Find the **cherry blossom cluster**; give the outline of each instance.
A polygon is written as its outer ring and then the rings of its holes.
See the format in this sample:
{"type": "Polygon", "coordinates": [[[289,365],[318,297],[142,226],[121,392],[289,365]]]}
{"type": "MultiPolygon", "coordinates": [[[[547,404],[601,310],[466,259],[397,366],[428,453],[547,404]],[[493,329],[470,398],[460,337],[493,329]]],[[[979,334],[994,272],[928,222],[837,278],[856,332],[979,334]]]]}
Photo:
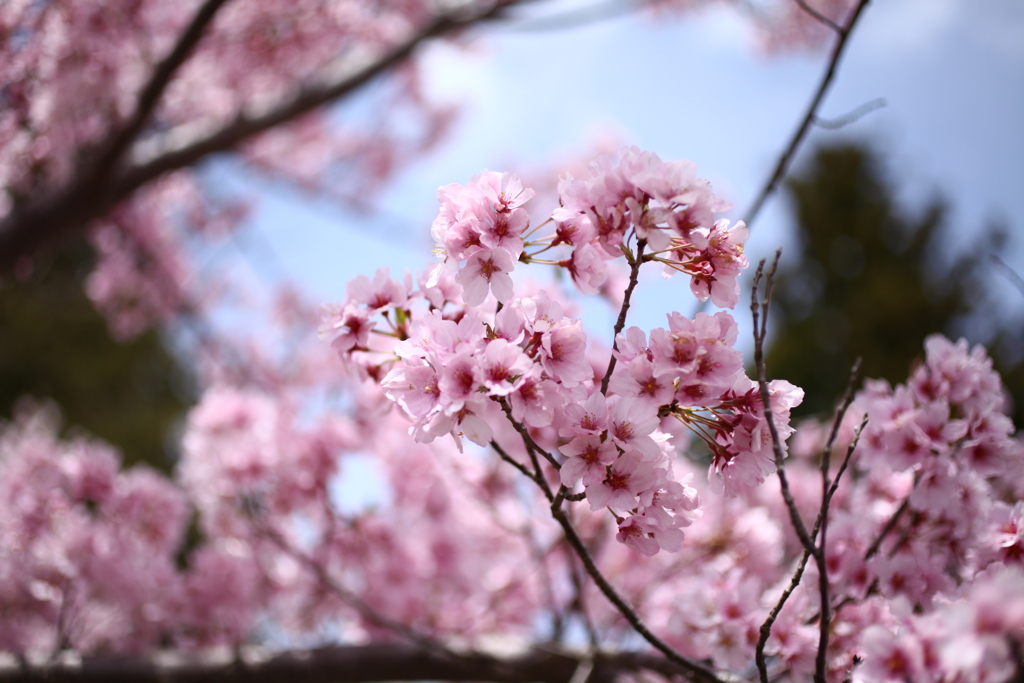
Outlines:
{"type": "Polygon", "coordinates": [[[572,247],[571,256],[557,263],[568,269],[579,289],[586,294],[596,293],[607,277],[606,261],[622,256],[627,247],[626,238],[634,235],[654,251],[647,258],[663,263],[666,277],[677,271],[691,275],[691,289],[701,302],[710,298],[719,307],[732,308],[737,304],[739,290],[736,278],[748,264],[741,247],[748,234],[742,221],[730,228],[728,220],[714,221],[714,215],[731,207],[714,195],[708,182],[696,176],[696,166],[690,161],[663,162],[657,155],[633,147],[622,149],[618,163],[608,154],[591,163],[586,178],[564,177],[559,184],[560,206],[550,214],[557,227],[554,236],[535,242],[545,247],[529,257],[564,243],[572,247]]]}
{"type": "MultiPolygon", "coordinates": [[[[700,312],[691,320],[676,312],[668,315],[669,329],[652,329],[649,346],[641,329],[632,326],[619,338],[615,354],[620,363],[609,384],[610,391],[643,401],[663,413],[673,416],[701,438],[712,454],[709,482],[716,493],[735,495],[741,485],[756,486],[775,470],[773,446],[758,384],[746,377],[742,369],[742,356],[733,346],[737,337],[737,324],[729,313],[720,312],[712,316],[700,312]]],[[[789,424],[790,411],[802,401],[803,391],[784,380],[773,380],[768,384],[772,411],[782,444],[795,431],[789,424]]]]}
{"type": "MultiPolygon", "coordinates": [[[[456,280],[463,288],[463,298],[468,305],[476,306],[482,303],[490,290],[499,302],[504,303],[512,297],[513,289],[510,274],[523,251],[523,234],[529,227],[529,217],[522,205],[536,194],[532,189],[524,188],[517,176],[485,171],[465,186],[454,184],[440,188],[438,192],[441,209],[431,228],[431,233],[437,244],[434,252],[444,259],[441,266],[457,272],[456,280]],[[464,261],[466,266],[460,268],[459,263],[464,261]]],[[[435,271],[428,285],[436,283],[440,273],[435,271]]]]}
{"type": "Polygon", "coordinates": [[[1020,648],[1024,638],[1024,569],[1019,564],[1013,566],[994,565],[978,575],[973,582],[964,585],[959,595],[929,613],[915,614],[908,603],[894,605],[893,612],[899,615],[898,629],[894,633],[893,624],[874,624],[865,629],[862,639],[864,665],[855,670],[854,681],[905,681],[922,682],[951,680],[973,683],[1013,680],[1020,665],[1020,648]]]}
{"type": "MultiPolygon", "coordinates": [[[[422,444],[447,434],[504,451],[523,451],[515,442],[524,433],[528,452],[543,448],[567,492],[580,485],[593,510],[609,507],[616,515],[619,540],[645,554],[679,549],[685,527],[698,516],[699,498],[692,487],[672,475],[672,463],[683,442],[662,429],[662,420],[676,420],[699,436],[714,453],[710,474],[717,491],[735,495],[738,487],[758,485],[774,470],[774,453],[758,386],[743,374],[735,320],[727,313],[668,316],[669,328],[646,333],[634,327],[618,335],[613,356],[618,365],[603,374],[580,320],[566,315],[562,303],[543,290],[532,296],[516,296],[511,275],[516,262],[540,262],[567,269],[581,290],[592,291],[602,282],[605,260],[624,257],[636,271],[646,261],[691,274],[691,288],[699,299],[732,306],[737,300],[739,270],[745,266],[742,223],[731,230],[712,215],[724,207],[689,162],[664,163],[653,154],[626,147],[617,163],[608,155],[592,164],[589,179],[564,178],[559,186],[562,204],[550,215],[556,231],[548,238],[533,239],[525,203],[536,194],[513,175],[485,171],[466,185],[450,185],[439,189],[440,211],[431,231],[443,260],[415,290],[409,276],[399,283],[381,269],[371,281],[363,275],[350,283],[346,302],[326,307],[321,332],[360,374],[374,378],[412,421],[411,435],[422,444]],[[565,244],[572,250],[564,260],[541,260],[538,254],[565,244]],[[509,423],[520,428],[508,444],[509,423]]],[[[769,387],[779,433],[789,436],[789,410],[801,401],[803,392],[782,380],[769,387]]]]}
{"type": "MultiPolygon", "coordinates": [[[[1020,540],[999,530],[1014,529],[1012,507],[1024,494],[1022,451],[1020,442],[1012,438],[1014,426],[1003,410],[1005,401],[1000,381],[983,349],[937,336],[927,339],[925,361],[913,372],[907,384],[891,388],[884,382],[871,382],[855,403],[868,417],[855,465],[865,480],[888,491],[895,503],[878,508],[880,525],[895,515],[898,503],[905,506],[896,521],[896,534],[890,533],[870,559],[863,556],[871,541],[867,524],[850,521],[836,528],[837,543],[832,556],[836,573],[858,597],[872,585],[888,598],[904,597],[912,604],[928,607],[937,594],[949,592],[994,561],[1020,561],[1020,540]]],[[[872,494],[857,487],[852,495],[868,497],[872,494]]]]}
{"type": "Polygon", "coordinates": [[[206,544],[192,555],[186,573],[176,566],[190,512],[184,491],[159,473],[140,467],[120,472],[117,451],[103,443],[82,439],[65,442],[56,437],[57,418],[50,411],[31,411],[0,431],[0,607],[0,650],[19,653],[51,653],[67,647],[82,652],[146,653],[167,639],[191,646],[240,641],[250,628],[256,610],[252,562],[223,544],[206,544]]]}
{"type": "MultiPolygon", "coordinates": [[[[925,358],[904,386],[872,382],[856,398],[833,449],[830,477],[834,479],[866,413],[868,419],[830,506],[825,556],[832,616],[827,654],[827,680],[890,681],[1005,681],[1013,671],[1021,637],[1021,605],[1014,597],[1024,574],[1024,447],[1007,419],[1001,384],[982,348],[933,336],[927,342],[925,358]],[[953,478],[940,505],[923,486],[935,470],[953,478]],[[991,457],[981,460],[971,455],[981,443],[991,457]],[[933,419],[941,406],[945,418],[933,419]]],[[[739,487],[735,498],[715,496],[695,482],[702,499],[702,518],[687,530],[687,539],[677,555],[652,557],[642,567],[626,552],[609,546],[599,558],[652,623],[662,624],[667,640],[690,658],[712,661],[722,670],[740,671],[749,666],[764,623],[792,582],[803,550],[775,481],[757,488],[739,487]]],[[[813,679],[821,600],[817,567],[811,561],[774,622],[765,649],[770,677],[799,681],[813,679]]],[[[821,498],[820,456],[830,425],[805,422],[793,436],[786,468],[790,491],[804,520],[814,520],[821,498]]],[[[685,475],[695,464],[678,459],[676,470],[685,475]]],[[[614,620],[615,612],[609,608],[596,618],[614,620]]]]}
{"type": "Polygon", "coordinates": [[[535,579],[515,569],[531,561],[524,535],[524,515],[512,495],[511,473],[484,468],[448,444],[411,445],[397,413],[381,413],[379,394],[344,418],[329,414],[314,422],[299,418],[283,396],[256,389],[218,387],[207,393],[188,419],[181,464],[174,480],[142,466],[120,471],[117,450],[97,440],[58,438],[56,410],[25,410],[12,424],[0,424],[0,614],[0,652],[47,656],[68,647],[83,654],[131,655],[171,646],[186,650],[244,643],[267,621],[300,638],[325,627],[341,630],[354,640],[394,634],[355,609],[313,569],[319,568],[383,614],[426,632],[466,638],[489,634],[527,633],[543,603],[535,579]],[[335,488],[346,455],[358,449],[372,453],[384,479],[378,483],[385,509],[361,509],[335,488]]]}
{"type": "Polygon", "coordinates": [[[1015,589],[1024,578],[1024,447],[1013,433],[1001,382],[983,348],[933,335],[925,342],[925,360],[914,369],[907,383],[893,387],[884,382],[870,382],[857,398],[846,429],[863,415],[867,418],[852,465],[855,478],[832,508],[827,552],[830,586],[840,622],[868,609],[877,611],[862,635],[837,637],[835,651],[857,652],[865,664],[857,670],[861,680],[1004,680],[1015,665],[1012,648],[1020,645],[1022,612],[1019,602],[991,599],[997,591],[1015,589]]]}

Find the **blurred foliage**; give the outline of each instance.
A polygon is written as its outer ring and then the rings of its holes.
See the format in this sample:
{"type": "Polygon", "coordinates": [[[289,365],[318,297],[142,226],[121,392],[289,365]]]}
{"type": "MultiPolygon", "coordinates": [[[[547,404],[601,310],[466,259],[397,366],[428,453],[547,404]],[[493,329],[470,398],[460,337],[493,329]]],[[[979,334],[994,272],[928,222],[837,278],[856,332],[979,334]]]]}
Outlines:
{"type": "Polygon", "coordinates": [[[152,330],[128,342],[116,342],[110,336],[107,325],[84,293],[83,282],[91,267],[91,252],[84,242],[62,246],[59,251],[39,258],[30,276],[18,281],[0,283],[0,377],[0,415],[10,419],[16,402],[27,396],[35,400],[53,399],[61,408],[66,432],[86,431],[121,448],[124,467],[140,461],[168,473],[174,466],[173,447],[175,432],[195,394],[193,376],[165,346],[159,333],[152,330]]]}
{"type": "Polygon", "coordinates": [[[923,356],[923,339],[939,330],[954,340],[965,335],[971,343],[987,342],[1010,392],[1015,398],[1015,424],[1024,424],[1024,363],[1020,362],[1022,331],[997,318],[999,298],[1023,296],[1006,277],[980,277],[992,268],[991,257],[1005,248],[1006,230],[995,224],[973,232],[969,240],[950,234],[948,205],[943,198],[934,199],[918,216],[911,216],[896,203],[895,188],[886,176],[878,154],[868,147],[849,144],[819,149],[804,173],[786,183],[798,230],[797,254],[784,253],[773,297],[772,318],[774,329],[766,359],[770,376],[786,378],[806,390],[805,404],[794,414],[823,414],[831,411],[846,385],[851,365],[858,356],[863,358],[862,377],[888,379],[892,384],[905,380],[913,363],[923,356]]]}

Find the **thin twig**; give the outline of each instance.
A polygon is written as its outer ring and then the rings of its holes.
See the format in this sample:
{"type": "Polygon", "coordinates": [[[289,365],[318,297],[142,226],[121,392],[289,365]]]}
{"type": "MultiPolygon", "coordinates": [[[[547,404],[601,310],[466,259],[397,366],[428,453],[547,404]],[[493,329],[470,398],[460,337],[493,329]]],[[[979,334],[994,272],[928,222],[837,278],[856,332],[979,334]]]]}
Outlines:
{"type": "Polygon", "coordinates": [[[909,507],[910,498],[909,493],[899,508],[895,511],[886,525],[865,553],[865,560],[869,559],[878,552],[884,539],[889,535],[896,526],[902,516],[909,507]]]}
{"type": "Polygon", "coordinates": [[[771,176],[745,217],[745,222],[749,228],[757,217],[765,201],[774,192],[785,175],[790,163],[807,133],[816,116],[816,113],[835,74],[838,63],[854,27],[870,0],[860,0],[851,16],[838,35],[827,69],[806,111],[803,119],[792,137],[788,146],[780,158],[771,176]]]}
{"type": "Polygon", "coordinates": [[[1012,268],[1003,261],[999,256],[992,254],[990,257],[991,261],[1001,267],[1005,275],[1016,288],[1024,295],[1024,279],[1012,268]]]}
{"type": "Polygon", "coordinates": [[[887,100],[883,98],[876,98],[859,106],[846,114],[832,119],[825,119],[815,115],[813,121],[814,125],[820,128],[831,130],[835,130],[840,129],[855,122],[874,111],[887,106],[887,100]]]}
{"type": "Polygon", "coordinates": [[[501,458],[513,466],[530,479],[536,481],[533,473],[523,465],[511,457],[496,441],[492,440],[489,444],[501,458]]]}
{"type": "Polygon", "coordinates": [[[800,582],[810,553],[804,548],[802,556],[792,577],[789,585],[782,594],[777,602],[760,628],[758,642],[755,649],[755,661],[761,683],[769,683],[767,667],[764,650],[771,633],[771,629],[789,598],[800,582]]]}
{"type": "Polygon", "coordinates": [[[834,31],[841,36],[845,35],[846,30],[835,22],[814,8],[807,4],[806,0],[794,0],[803,10],[814,18],[834,31]]]}
{"type": "MultiPolygon", "coordinates": [[[[833,419],[833,425],[823,450],[823,498],[819,513],[810,535],[812,540],[818,537],[819,529],[824,529],[830,503],[846,470],[858,443],[860,435],[867,421],[866,415],[855,433],[834,481],[829,486],[827,482],[828,459],[838,435],[839,428],[852,402],[861,362],[859,357],[852,367],[844,397],[833,419]]],[[[789,585],[760,628],[759,638],[755,651],[755,660],[761,683],[769,683],[767,668],[764,652],[773,625],[791,594],[799,584],[808,559],[812,555],[806,546],[789,585]]],[[[820,546],[824,552],[825,544],[823,539],[820,546]]]]}
{"type": "Polygon", "coordinates": [[[562,528],[566,539],[581,561],[585,569],[606,597],[634,629],[649,643],[664,654],[669,661],[683,667],[690,675],[692,680],[698,680],[707,683],[721,683],[720,679],[708,668],[685,657],[659,638],[648,629],[634,610],[614,588],[599,570],[592,556],[573,526],[562,504],[569,491],[565,486],[560,486],[556,494],[552,492],[540,469],[533,450],[547,454],[536,445],[526,428],[513,418],[508,403],[504,398],[496,399],[502,407],[508,419],[519,433],[537,468],[537,473],[523,472],[542,489],[551,504],[551,513],[562,528]]]}
{"type": "Polygon", "coordinates": [[[651,632],[632,608],[601,573],[592,556],[561,507],[552,507],[552,514],[562,527],[566,538],[583,564],[584,568],[604,595],[616,608],[640,636],[665,655],[668,660],[686,669],[690,674],[692,679],[713,683],[721,681],[714,672],[702,664],[688,659],[651,632]]]}
{"type": "Polygon", "coordinates": [[[831,452],[837,438],[843,420],[854,398],[856,383],[860,370],[862,359],[858,357],[851,368],[847,384],[841,404],[834,417],[831,430],[822,453],[821,468],[823,487],[822,492],[823,510],[826,506],[827,496],[831,484],[828,479],[831,459],[831,452]]]}
{"type": "Polygon", "coordinates": [[[834,480],[828,492],[827,498],[830,502],[838,487],[840,479],[847,469],[854,451],[858,443],[861,435],[868,422],[868,416],[866,413],[855,431],[853,439],[849,445],[846,454],[834,480]]]}
{"type": "Polygon", "coordinates": [[[861,362],[859,357],[853,364],[842,403],[835,416],[831,432],[822,455],[821,473],[822,479],[822,499],[818,517],[815,524],[815,532],[820,528],[820,534],[817,538],[819,552],[814,556],[819,569],[819,586],[820,610],[818,650],[816,656],[815,679],[816,683],[826,683],[827,652],[832,614],[828,574],[828,564],[826,560],[829,507],[838,482],[853,452],[853,446],[848,450],[843,465],[834,482],[830,482],[829,475],[831,460],[831,451],[843,419],[853,399],[861,362]]]}
{"type": "Polygon", "coordinates": [[[767,333],[767,324],[770,298],[775,274],[781,254],[781,249],[776,252],[772,266],[766,276],[764,272],[765,260],[761,261],[755,273],[752,289],[752,301],[751,305],[754,333],[754,357],[758,383],[763,406],[764,416],[770,432],[774,456],[782,494],[794,528],[803,547],[814,555],[815,546],[800,515],[790,491],[785,470],[782,442],[775,423],[771,407],[769,390],[764,359],[764,343],[767,333]],[[762,301],[758,302],[758,293],[762,277],[765,278],[765,293],[762,301]]]}
{"type": "MultiPolygon", "coordinates": [[[[531,457],[535,460],[537,455],[541,456],[558,471],[561,467],[560,463],[544,449],[539,446],[534,440],[525,426],[513,418],[512,411],[508,401],[503,397],[495,399],[502,408],[507,418],[516,430],[521,436],[531,457]]],[[[549,502],[553,499],[551,490],[548,487],[547,491],[549,502]]],[[[535,466],[539,475],[541,474],[539,463],[534,462],[535,466]]],[[[548,484],[541,478],[546,489],[548,484]]]]}
{"type": "Polygon", "coordinates": [[[625,291],[622,304],[613,331],[613,337],[612,352],[606,372],[601,382],[601,393],[606,395],[610,378],[616,365],[617,339],[625,325],[627,315],[630,305],[631,297],[638,281],[639,270],[643,262],[643,254],[647,241],[638,238],[636,253],[630,264],[631,268],[628,285],[625,291]]]}
{"type": "Polygon", "coordinates": [[[275,530],[264,525],[259,525],[258,532],[270,540],[281,550],[312,571],[321,584],[358,612],[360,616],[379,627],[389,630],[421,648],[458,660],[458,655],[449,649],[446,645],[435,639],[416,631],[405,624],[394,620],[381,614],[358,597],[339,584],[327,571],[321,563],[294,548],[275,530]]]}

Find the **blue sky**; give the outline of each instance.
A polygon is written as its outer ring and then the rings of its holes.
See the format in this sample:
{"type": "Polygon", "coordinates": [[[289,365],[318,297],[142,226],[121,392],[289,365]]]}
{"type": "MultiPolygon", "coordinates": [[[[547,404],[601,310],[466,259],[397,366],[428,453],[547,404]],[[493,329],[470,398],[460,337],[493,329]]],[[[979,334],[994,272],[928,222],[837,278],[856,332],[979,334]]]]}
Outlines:
{"type": "MultiPolygon", "coordinates": [[[[267,194],[254,218],[255,229],[285,274],[298,278],[316,300],[339,300],[350,277],[387,265],[394,271],[423,267],[430,259],[429,224],[436,212],[436,187],[466,180],[481,169],[533,168],[586,150],[598,136],[609,133],[668,159],[689,158],[737,208],[729,216],[741,219],[800,119],[826,64],[826,52],[765,56],[755,49],[744,20],[723,9],[673,21],[637,13],[560,31],[531,31],[521,24],[497,24],[478,31],[469,51],[436,43],[423,53],[431,93],[463,105],[452,135],[431,154],[411,165],[377,201],[382,213],[374,217],[349,214],[284,190],[267,194]]],[[[879,96],[889,105],[840,131],[814,131],[797,162],[808,158],[814,144],[846,137],[871,140],[884,151],[892,175],[909,207],[920,206],[938,190],[951,199],[957,243],[967,244],[986,219],[999,215],[1011,224],[1016,243],[1001,257],[1024,274],[1024,220],[1016,201],[1024,189],[1024,4],[1018,0],[877,0],[869,6],[852,39],[821,112],[826,117],[837,117],[879,96]]],[[[786,207],[777,195],[758,220],[747,248],[752,256],[765,256],[789,241],[786,207]]],[[[643,285],[651,302],[686,293],[687,285],[681,277],[662,285],[655,276],[643,285]]],[[[1024,300],[997,275],[991,286],[1007,288],[1001,315],[1024,315],[1024,300]]],[[[643,306],[630,321],[643,325],[664,325],[664,306],[643,306]]],[[[531,14],[555,13],[582,3],[573,1],[532,5],[531,14]]]]}

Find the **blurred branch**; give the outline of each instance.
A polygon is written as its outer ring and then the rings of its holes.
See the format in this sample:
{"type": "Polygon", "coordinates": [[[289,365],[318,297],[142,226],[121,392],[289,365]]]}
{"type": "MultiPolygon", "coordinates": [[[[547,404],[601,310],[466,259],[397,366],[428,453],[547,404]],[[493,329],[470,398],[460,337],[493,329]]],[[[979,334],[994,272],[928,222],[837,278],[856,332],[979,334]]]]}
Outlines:
{"type": "Polygon", "coordinates": [[[625,15],[637,9],[641,4],[632,0],[605,0],[604,2],[596,3],[583,7],[554,14],[527,18],[508,26],[507,30],[519,32],[530,32],[559,31],[579,28],[605,20],[612,19],[625,15]]]}
{"type": "Polygon", "coordinates": [[[149,657],[127,658],[70,658],[47,663],[0,664],[0,683],[211,683],[276,683],[287,679],[308,683],[368,683],[372,681],[484,681],[498,683],[569,683],[580,664],[592,657],[591,681],[612,681],[619,674],[646,670],[659,673],[670,679],[685,673],[682,669],[651,653],[629,652],[586,654],[549,646],[531,646],[511,655],[469,650],[454,659],[405,643],[378,643],[358,646],[337,646],[272,654],[256,648],[241,648],[237,653],[226,649],[193,655],[165,651],[149,657]]]}
{"type": "Polygon", "coordinates": [[[295,549],[277,532],[267,525],[261,525],[257,528],[260,535],[268,539],[286,554],[294,559],[314,574],[321,586],[334,594],[346,604],[354,609],[362,618],[378,627],[391,631],[424,651],[430,652],[433,656],[453,661],[460,660],[459,656],[443,643],[379,612],[355,594],[345,588],[331,576],[326,567],[315,559],[295,549]]]}
{"type": "MultiPolygon", "coordinates": [[[[377,77],[406,61],[417,47],[426,41],[490,19],[496,19],[520,0],[491,4],[476,11],[461,8],[440,14],[417,32],[383,54],[354,67],[339,68],[302,87],[293,95],[258,113],[242,111],[229,123],[212,131],[203,131],[180,141],[182,129],[173,130],[146,147],[151,150],[145,158],[113,166],[105,173],[83,172],[63,188],[15,210],[0,222],[0,271],[9,271],[23,258],[31,255],[44,246],[70,233],[81,230],[91,221],[101,216],[146,184],[164,174],[192,166],[214,154],[232,150],[257,135],[294,119],[319,107],[347,96],[377,77]]],[[[154,86],[152,90],[158,96],[163,90],[154,86]]],[[[150,82],[158,84],[164,79],[155,77],[150,82]]],[[[141,106],[138,113],[144,114],[147,107],[141,106]]],[[[208,6],[218,5],[214,0],[209,0],[208,6]]]]}
{"type": "Polygon", "coordinates": [[[1024,295],[1024,279],[1011,267],[1004,262],[999,256],[992,254],[990,257],[991,261],[1000,267],[1009,281],[1024,295]]]}
{"type": "Polygon", "coordinates": [[[889,102],[884,98],[876,98],[859,106],[846,114],[833,119],[824,119],[815,115],[812,122],[818,127],[830,130],[840,129],[857,121],[872,112],[887,106],[889,102]]]}
{"type": "Polygon", "coordinates": [[[827,26],[841,36],[845,34],[846,30],[838,25],[838,24],[814,8],[807,4],[806,0],[794,0],[800,8],[821,23],[827,26]]]}
{"type": "Polygon", "coordinates": [[[111,178],[157,106],[174,76],[187,60],[218,12],[228,0],[207,0],[199,8],[168,54],[154,69],[140,93],[134,109],[122,127],[113,125],[105,140],[99,143],[95,152],[97,156],[92,162],[82,164],[81,169],[66,186],[42,194],[42,198],[23,207],[18,207],[0,222],[0,271],[9,270],[23,257],[30,255],[56,237],[83,228],[88,222],[109,210],[120,198],[110,198],[103,188],[111,178]]]}
{"type": "Polygon", "coordinates": [[[207,0],[200,7],[172,50],[162,62],[157,65],[139,96],[134,110],[121,129],[114,131],[96,166],[90,171],[102,177],[120,161],[125,152],[136,139],[157,106],[174,76],[187,59],[218,12],[228,0],[207,0]]]}
{"type": "Polygon", "coordinates": [[[752,206],[744,218],[748,228],[755,220],[767,198],[775,191],[783,179],[790,164],[816,117],[816,113],[835,74],[838,63],[843,53],[853,29],[870,0],[858,0],[857,5],[845,25],[841,27],[827,68],[799,126],[792,137],[788,146],[781,156],[771,176],[752,206]]]}

